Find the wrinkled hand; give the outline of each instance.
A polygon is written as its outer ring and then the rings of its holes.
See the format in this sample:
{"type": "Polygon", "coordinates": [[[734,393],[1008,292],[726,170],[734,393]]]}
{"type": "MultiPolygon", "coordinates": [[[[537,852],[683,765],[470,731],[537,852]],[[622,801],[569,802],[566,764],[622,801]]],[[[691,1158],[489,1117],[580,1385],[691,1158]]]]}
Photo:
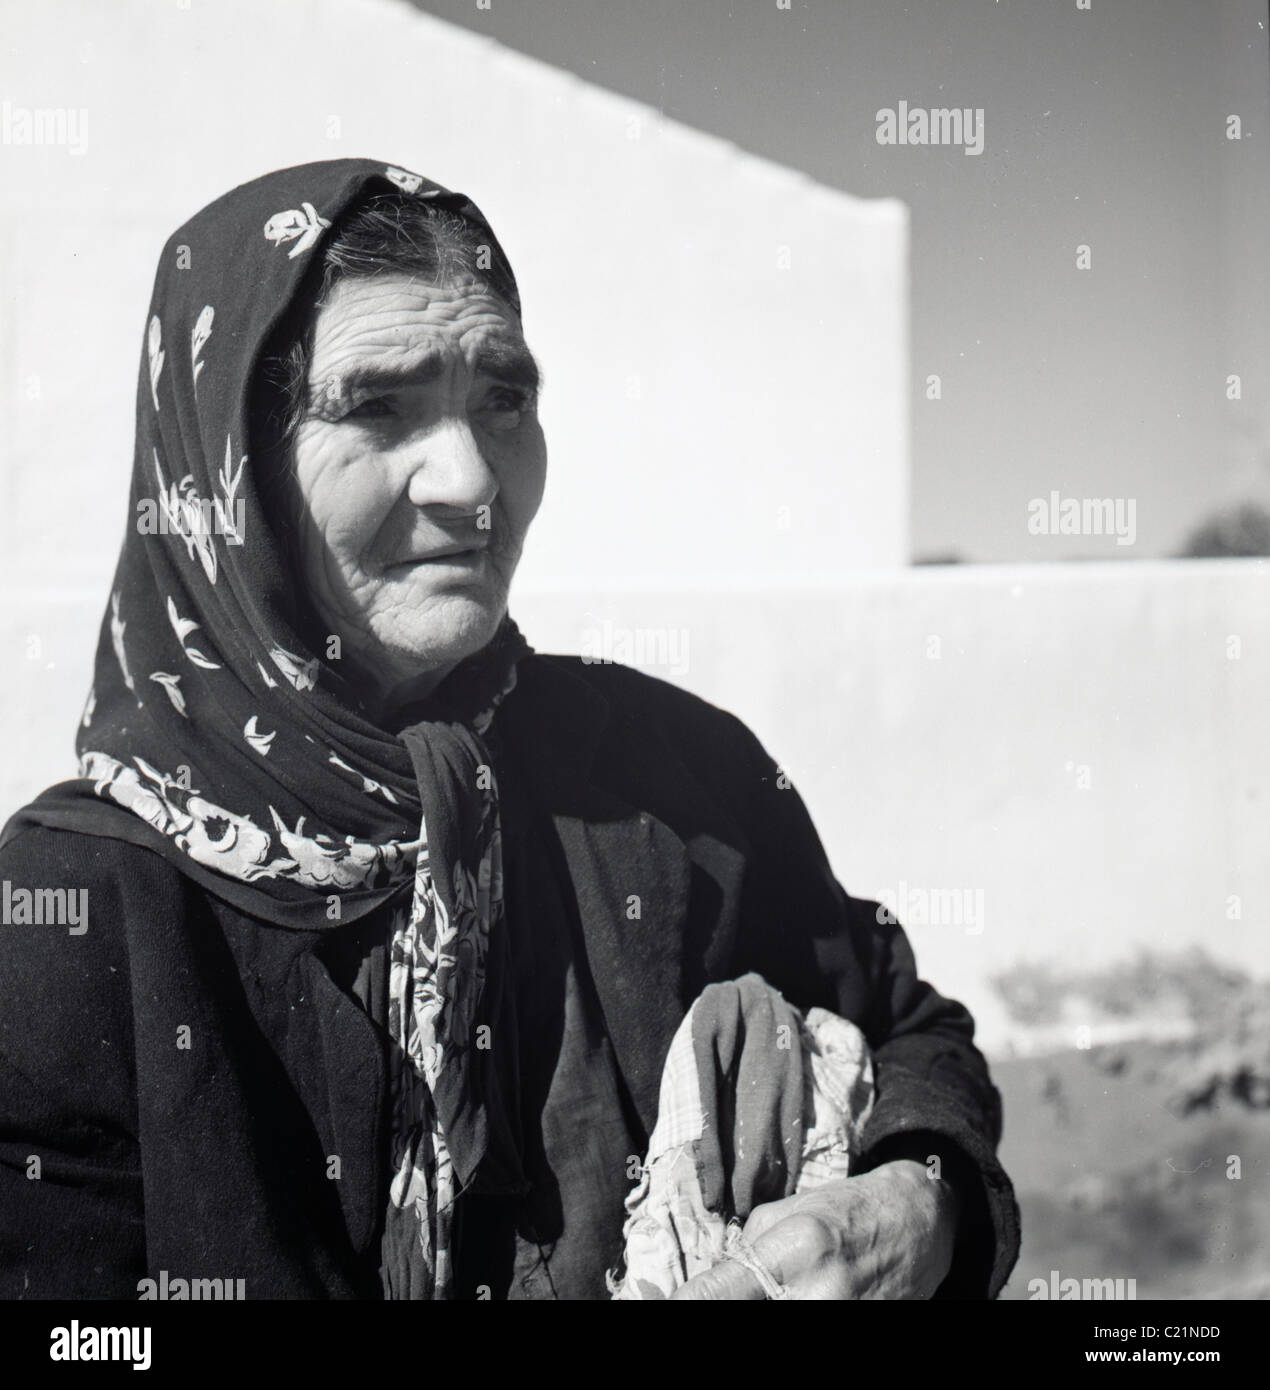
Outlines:
{"type": "MultiPolygon", "coordinates": [[[[945,1181],[931,1180],[924,1165],[909,1158],[886,1163],[867,1173],[754,1208],[743,1231],[757,1258],[784,1287],[792,1300],[929,1299],[949,1272],[954,1247],[958,1209],[956,1194],[945,1181]]],[[[765,1296],[757,1277],[741,1263],[726,1260],[683,1284],[671,1297],[675,1299],[762,1300],[765,1296]]]]}

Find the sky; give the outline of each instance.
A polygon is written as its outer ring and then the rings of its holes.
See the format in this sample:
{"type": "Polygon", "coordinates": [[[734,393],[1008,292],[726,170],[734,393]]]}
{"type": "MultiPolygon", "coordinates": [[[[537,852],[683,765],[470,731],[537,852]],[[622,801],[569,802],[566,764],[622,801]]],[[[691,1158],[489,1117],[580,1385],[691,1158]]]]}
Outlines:
{"type": "Polygon", "coordinates": [[[786,10],[775,0],[645,0],[621,5],[582,0],[418,0],[417,7],[635,99],[858,197],[900,196],[911,209],[913,556],[985,562],[1151,558],[1176,554],[1198,521],[1242,498],[1270,499],[1270,275],[1262,247],[1270,213],[1270,81],[1265,4],[1248,0],[982,0],[790,0],[786,10]],[[912,108],[982,110],[983,152],[956,146],[879,144],[879,111],[912,108]],[[1032,534],[1055,493],[1059,499],[1113,498],[1134,521],[1132,544],[1110,535],[1032,534]]]}

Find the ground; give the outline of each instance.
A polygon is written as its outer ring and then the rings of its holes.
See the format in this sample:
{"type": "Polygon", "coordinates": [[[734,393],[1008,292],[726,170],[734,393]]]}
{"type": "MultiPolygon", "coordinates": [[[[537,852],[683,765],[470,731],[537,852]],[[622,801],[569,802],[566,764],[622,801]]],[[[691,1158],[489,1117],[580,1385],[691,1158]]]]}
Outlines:
{"type": "MultiPolygon", "coordinates": [[[[1198,957],[1177,961],[1147,960],[1100,982],[1103,997],[1081,980],[1083,996],[1105,1023],[1111,1013],[1122,1027],[1134,1017],[1159,1016],[1160,1001],[1182,999],[1193,1030],[1187,1039],[1135,1039],[995,1061],[992,1071],[1004,1101],[1005,1133],[1000,1155],[1018,1191],[1023,1221],[1023,1251],[1002,1298],[1026,1300],[1032,1278],[1135,1278],[1137,1298],[1270,1299],[1270,991],[1198,957]]],[[[1050,977],[1038,990],[1035,976],[1028,979],[1027,1011],[1049,1022],[1056,998],[1072,998],[1073,978],[1050,977]]]]}

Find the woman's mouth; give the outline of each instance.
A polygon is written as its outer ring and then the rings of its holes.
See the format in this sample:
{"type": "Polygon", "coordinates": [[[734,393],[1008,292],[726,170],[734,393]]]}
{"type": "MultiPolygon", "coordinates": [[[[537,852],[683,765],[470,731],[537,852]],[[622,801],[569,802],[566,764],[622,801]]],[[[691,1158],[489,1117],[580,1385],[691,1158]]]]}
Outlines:
{"type": "Polygon", "coordinates": [[[447,547],[421,555],[409,557],[386,566],[386,572],[403,571],[421,566],[472,566],[483,562],[488,550],[487,546],[457,546],[447,547]]]}

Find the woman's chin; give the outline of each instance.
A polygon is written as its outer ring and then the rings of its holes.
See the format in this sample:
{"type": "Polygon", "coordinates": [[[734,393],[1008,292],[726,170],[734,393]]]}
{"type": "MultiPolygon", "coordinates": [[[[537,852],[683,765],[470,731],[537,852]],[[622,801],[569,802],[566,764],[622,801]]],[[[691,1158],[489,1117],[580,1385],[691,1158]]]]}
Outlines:
{"type": "Polygon", "coordinates": [[[475,595],[453,594],[437,598],[418,611],[405,615],[398,614],[391,632],[385,632],[385,646],[391,651],[394,666],[420,673],[452,667],[480,650],[492,640],[506,611],[506,602],[483,601],[475,595]]]}

